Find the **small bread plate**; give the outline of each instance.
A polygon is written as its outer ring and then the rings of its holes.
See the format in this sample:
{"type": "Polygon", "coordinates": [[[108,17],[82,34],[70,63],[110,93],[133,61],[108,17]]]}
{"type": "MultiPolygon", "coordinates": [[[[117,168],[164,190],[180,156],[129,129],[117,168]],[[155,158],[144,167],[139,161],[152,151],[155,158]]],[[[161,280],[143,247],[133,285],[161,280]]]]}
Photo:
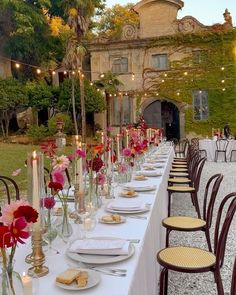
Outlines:
{"type": "Polygon", "coordinates": [[[121,197],[128,198],[133,198],[138,196],[138,193],[133,190],[128,190],[120,192],[119,196],[121,197]]]}
{"type": "Polygon", "coordinates": [[[143,208],[138,209],[134,210],[129,210],[115,209],[107,207],[105,208],[107,212],[121,214],[131,214],[144,213],[149,211],[150,210],[150,206],[146,205],[148,206],[146,206],[143,208]]]}
{"type": "MultiPolygon", "coordinates": [[[[130,245],[128,255],[106,255],[90,254],[86,254],[74,253],[69,251],[69,247],[66,251],[67,256],[69,257],[73,260],[85,263],[92,264],[106,264],[118,262],[126,260],[133,256],[135,249],[134,245],[131,242],[130,245]]],[[[93,239],[102,239],[102,240],[106,239],[110,240],[114,239],[118,239],[120,238],[110,237],[93,237],[93,239]]]]}
{"type": "Polygon", "coordinates": [[[78,286],[75,281],[68,285],[69,284],[58,283],[60,282],[55,282],[56,286],[57,286],[63,289],[68,290],[74,291],[79,290],[83,290],[91,288],[95,286],[99,283],[101,279],[101,274],[96,271],[89,269],[85,269],[79,268],[78,270],[82,271],[86,271],[88,274],[88,281],[85,287],[78,287],[78,286]]]}
{"type": "Polygon", "coordinates": [[[119,219],[118,221],[115,217],[113,220],[113,214],[109,215],[104,215],[99,217],[98,220],[100,223],[109,224],[120,224],[126,222],[126,218],[124,216],[120,216],[119,214],[119,219]]]}

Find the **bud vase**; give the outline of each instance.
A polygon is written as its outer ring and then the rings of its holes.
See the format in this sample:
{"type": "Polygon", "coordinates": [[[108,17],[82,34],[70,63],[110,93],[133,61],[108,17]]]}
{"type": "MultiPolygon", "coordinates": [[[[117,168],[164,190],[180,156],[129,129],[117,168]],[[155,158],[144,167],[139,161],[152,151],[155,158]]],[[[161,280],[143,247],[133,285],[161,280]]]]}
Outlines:
{"type": "Polygon", "coordinates": [[[8,264],[7,267],[2,266],[2,272],[0,276],[0,280],[1,294],[6,295],[24,295],[24,292],[22,283],[20,275],[17,272],[13,271],[13,267],[12,264],[8,264]]]}
{"type": "Polygon", "coordinates": [[[62,223],[59,224],[57,230],[58,228],[58,235],[64,240],[69,238],[73,233],[72,225],[69,222],[68,210],[68,206],[67,204],[63,204],[62,207],[63,208],[62,223]]]}

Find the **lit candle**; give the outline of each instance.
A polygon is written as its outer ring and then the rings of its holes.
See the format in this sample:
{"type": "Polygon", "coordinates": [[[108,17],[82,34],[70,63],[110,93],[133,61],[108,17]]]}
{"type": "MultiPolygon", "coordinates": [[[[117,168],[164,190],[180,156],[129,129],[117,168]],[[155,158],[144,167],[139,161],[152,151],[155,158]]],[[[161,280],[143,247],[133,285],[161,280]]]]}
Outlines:
{"type": "Polygon", "coordinates": [[[129,131],[130,130],[126,129],[126,145],[127,149],[129,145],[129,131]]]}
{"type": "Polygon", "coordinates": [[[35,228],[39,228],[40,226],[40,203],[39,188],[39,184],[38,165],[38,159],[36,151],[33,151],[32,158],[32,178],[33,176],[32,185],[32,203],[34,208],[39,214],[37,222],[35,224],[35,228]]]}
{"type": "Polygon", "coordinates": [[[32,295],[32,278],[29,276],[24,272],[23,273],[21,278],[22,282],[24,291],[24,295],[32,295]]]}
{"type": "Polygon", "coordinates": [[[119,163],[120,159],[120,134],[117,134],[117,139],[116,137],[117,141],[117,160],[119,163]]]}
{"type": "MultiPolygon", "coordinates": [[[[75,165],[75,183],[78,184],[79,184],[79,192],[82,193],[84,188],[83,185],[83,161],[82,157],[81,157],[77,159],[75,165]]],[[[82,144],[79,140],[79,136],[76,136],[76,148],[80,150],[82,149],[82,144]]]]}
{"type": "Polygon", "coordinates": [[[104,132],[101,132],[101,142],[104,146],[105,139],[104,134],[104,132]]]}
{"type": "Polygon", "coordinates": [[[90,218],[85,218],[84,221],[84,229],[89,231],[90,229],[91,231],[92,225],[92,219],[90,218]]]}
{"type": "Polygon", "coordinates": [[[110,143],[109,146],[107,164],[108,162],[107,166],[108,174],[109,176],[111,172],[111,167],[112,163],[111,162],[112,148],[112,139],[110,139],[109,142],[110,143]]]}

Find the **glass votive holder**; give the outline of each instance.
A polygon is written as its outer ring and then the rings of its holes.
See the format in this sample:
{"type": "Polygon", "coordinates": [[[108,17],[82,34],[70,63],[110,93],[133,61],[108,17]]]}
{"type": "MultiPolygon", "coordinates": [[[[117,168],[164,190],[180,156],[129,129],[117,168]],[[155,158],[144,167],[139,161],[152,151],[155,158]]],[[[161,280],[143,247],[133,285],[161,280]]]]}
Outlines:
{"type": "Polygon", "coordinates": [[[24,292],[24,295],[38,295],[39,293],[39,280],[37,276],[35,275],[28,274],[27,271],[23,271],[22,275],[21,276],[22,283],[24,292]]]}

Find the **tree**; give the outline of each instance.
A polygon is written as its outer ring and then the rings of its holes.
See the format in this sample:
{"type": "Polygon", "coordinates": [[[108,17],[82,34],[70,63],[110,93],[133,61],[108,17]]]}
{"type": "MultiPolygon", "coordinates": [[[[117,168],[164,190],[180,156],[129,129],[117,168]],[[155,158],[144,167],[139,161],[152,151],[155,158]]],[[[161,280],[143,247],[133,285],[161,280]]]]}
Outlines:
{"type": "MultiPolygon", "coordinates": [[[[86,113],[94,113],[103,111],[105,108],[105,104],[104,99],[101,93],[97,91],[95,87],[90,85],[89,81],[85,79],[84,83],[85,101],[85,105],[86,113]]],[[[70,101],[71,96],[72,80],[70,79],[66,79],[60,86],[59,99],[58,104],[58,108],[63,112],[67,111],[72,109],[71,99],[70,101]]],[[[81,109],[80,90],[80,86],[79,79],[75,77],[74,81],[75,93],[75,103],[76,115],[80,114],[81,109]]]]}
{"type": "Polygon", "coordinates": [[[0,79],[0,120],[2,132],[3,136],[4,136],[8,137],[9,131],[9,122],[16,110],[16,108],[27,104],[28,101],[27,92],[24,85],[15,79],[11,78],[7,78],[9,79],[0,79]]]}
{"type": "MultiPolygon", "coordinates": [[[[82,69],[83,60],[85,53],[84,47],[82,43],[86,35],[89,25],[91,18],[95,13],[96,8],[101,9],[103,5],[103,0],[76,0],[72,1],[64,0],[61,6],[55,1],[53,1],[53,11],[51,8],[50,12],[54,14],[56,13],[62,16],[67,19],[68,24],[74,33],[69,39],[67,44],[66,53],[64,59],[64,64],[68,70],[75,70],[82,69]]],[[[80,74],[80,95],[81,107],[82,133],[82,139],[85,143],[86,137],[86,124],[84,94],[84,88],[82,72],[80,74]]],[[[71,94],[73,109],[73,114],[75,126],[76,133],[78,133],[77,121],[75,117],[75,95],[74,78],[72,78],[72,83],[71,94]]]]}
{"type": "Polygon", "coordinates": [[[118,79],[116,74],[114,74],[110,71],[109,71],[105,73],[104,73],[100,80],[95,81],[95,84],[104,91],[105,91],[106,100],[107,116],[107,126],[110,127],[111,125],[110,119],[111,117],[111,95],[117,92],[119,87],[120,86],[124,84],[118,79]]]}
{"type": "Polygon", "coordinates": [[[128,24],[132,24],[137,25],[139,22],[139,18],[137,14],[132,9],[133,5],[134,4],[130,3],[128,4],[123,6],[119,4],[114,5],[112,8],[108,8],[106,9],[97,23],[96,30],[100,36],[101,35],[111,38],[119,38],[121,35],[123,26],[128,23],[128,24]]]}
{"type": "Polygon", "coordinates": [[[50,86],[44,81],[36,81],[32,82],[27,82],[26,87],[28,93],[29,103],[28,105],[32,108],[34,116],[35,124],[38,125],[38,111],[39,111],[45,108],[53,107],[55,102],[56,89],[54,87],[50,86]]]}

